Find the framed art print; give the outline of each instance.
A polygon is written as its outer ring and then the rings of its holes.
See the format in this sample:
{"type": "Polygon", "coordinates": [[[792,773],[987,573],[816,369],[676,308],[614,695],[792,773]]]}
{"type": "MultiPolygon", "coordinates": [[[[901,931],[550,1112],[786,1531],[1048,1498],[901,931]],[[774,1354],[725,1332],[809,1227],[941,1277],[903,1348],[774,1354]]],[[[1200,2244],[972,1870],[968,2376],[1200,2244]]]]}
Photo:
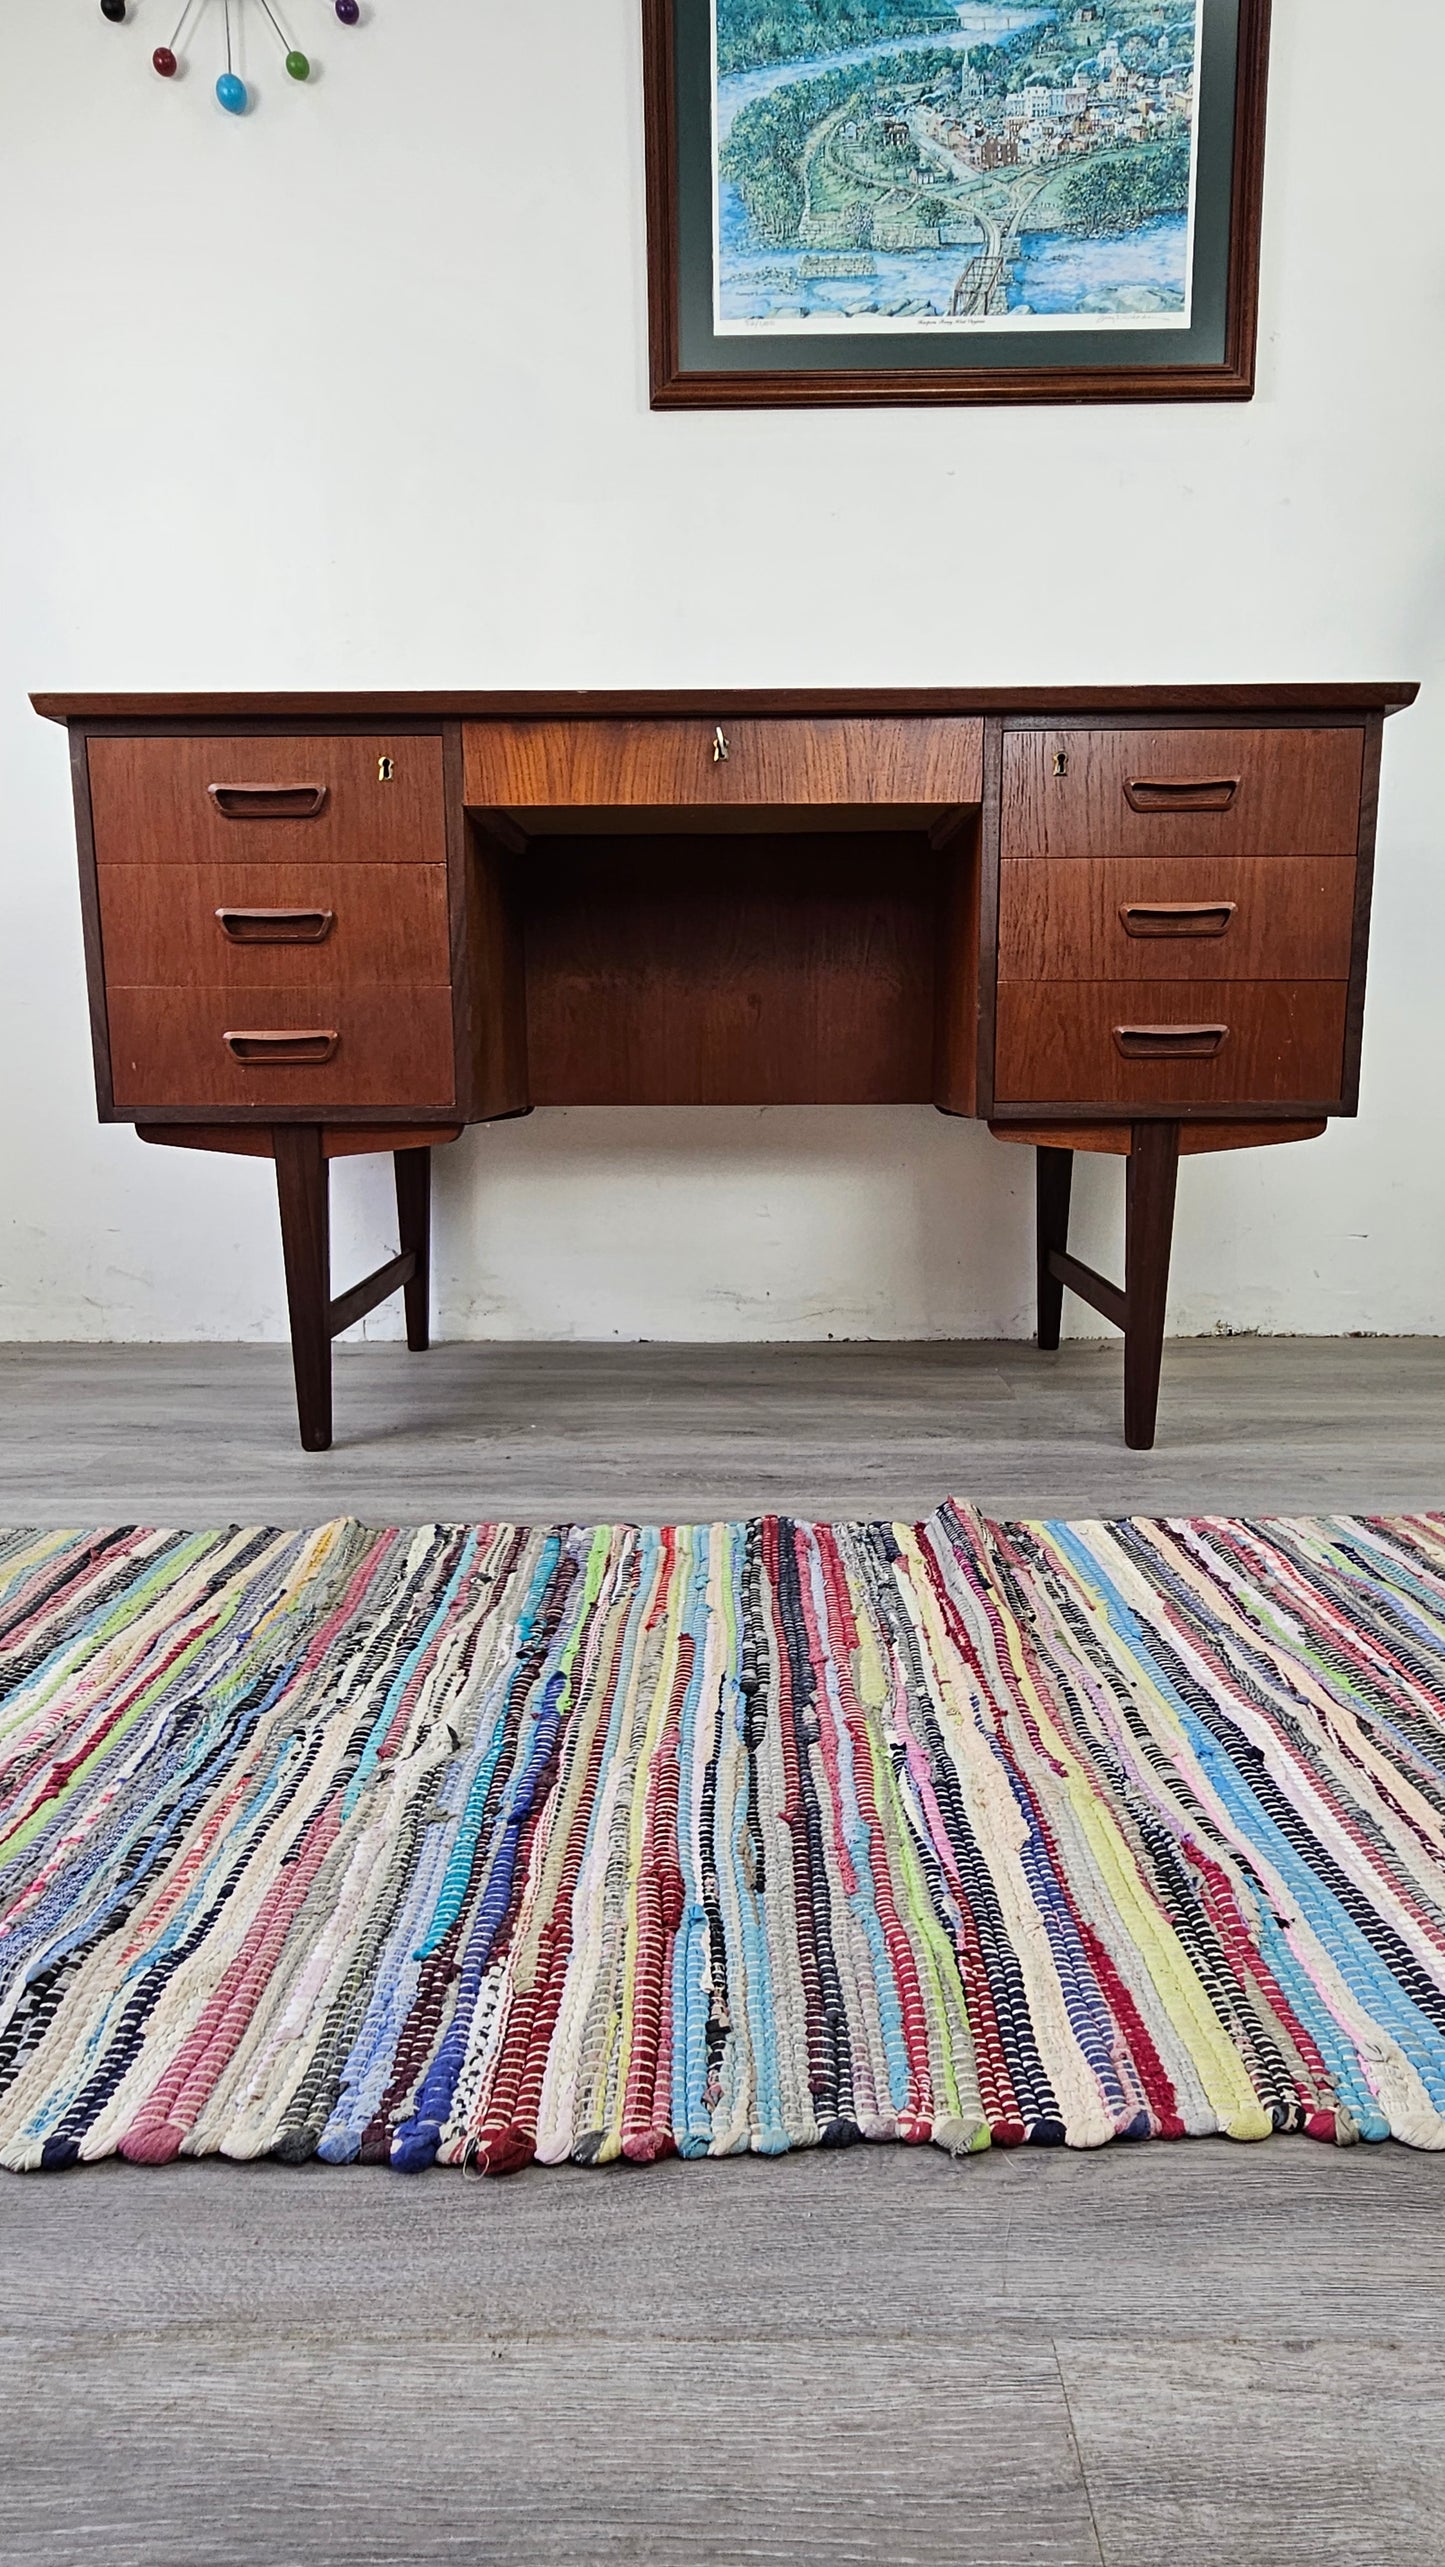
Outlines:
{"type": "Polygon", "coordinates": [[[1249,398],[1253,384],[1270,0],[749,0],[644,0],[652,398],[655,407],[1249,398]]]}

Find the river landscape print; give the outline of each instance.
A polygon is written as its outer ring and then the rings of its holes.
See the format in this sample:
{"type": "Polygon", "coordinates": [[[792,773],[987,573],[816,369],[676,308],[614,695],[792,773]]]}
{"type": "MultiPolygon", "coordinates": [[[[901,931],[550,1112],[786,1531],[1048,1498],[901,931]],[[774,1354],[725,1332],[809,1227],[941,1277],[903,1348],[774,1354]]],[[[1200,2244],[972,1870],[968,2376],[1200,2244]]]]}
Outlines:
{"type": "Polygon", "coordinates": [[[716,332],[727,337],[790,333],[995,333],[1188,328],[1197,147],[1197,72],[1203,0],[1058,0],[1051,6],[1004,5],[1004,0],[712,0],[716,332]]]}

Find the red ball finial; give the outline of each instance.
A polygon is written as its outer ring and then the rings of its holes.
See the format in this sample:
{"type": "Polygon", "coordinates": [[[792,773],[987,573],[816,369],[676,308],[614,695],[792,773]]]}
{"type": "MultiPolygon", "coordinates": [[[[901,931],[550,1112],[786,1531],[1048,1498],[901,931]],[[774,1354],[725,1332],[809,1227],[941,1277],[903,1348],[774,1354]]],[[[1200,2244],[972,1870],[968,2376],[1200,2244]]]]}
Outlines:
{"type": "Polygon", "coordinates": [[[161,46],[154,51],[152,58],[154,70],[162,77],[168,79],[176,75],[177,67],[177,59],[174,53],[169,47],[161,46]]]}

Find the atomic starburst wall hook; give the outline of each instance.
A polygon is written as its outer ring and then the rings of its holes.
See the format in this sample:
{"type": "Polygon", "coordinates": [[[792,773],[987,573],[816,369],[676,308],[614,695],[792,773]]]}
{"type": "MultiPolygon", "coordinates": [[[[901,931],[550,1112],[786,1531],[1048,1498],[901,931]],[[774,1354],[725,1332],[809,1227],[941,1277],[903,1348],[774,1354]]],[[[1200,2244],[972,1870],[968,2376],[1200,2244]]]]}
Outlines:
{"type": "MultiPolygon", "coordinates": [[[[215,82],[215,95],[222,108],[233,115],[244,115],[251,101],[246,83],[236,70],[233,40],[233,8],[238,17],[247,0],[219,0],[225,64],[215,82]]],[[[157,46],[151,58],[156,73],[164,79],[173,79],[183,65],[182,41],[215,6],[215,0],[185,0],[173,35],[168,43],[157,46]]],[[[280,46],[287,74],[296,81],[307,81],[312,67],[308,56],[292,43],[271,0],[257,1],[280,46]]],[[[327,0],[338,20],[347,27],[357,25],[361,14],[360,0],[327,0]]],[[[116,24],[127,19],[129,0],[100,0],[102,16],[116,24]]]]}

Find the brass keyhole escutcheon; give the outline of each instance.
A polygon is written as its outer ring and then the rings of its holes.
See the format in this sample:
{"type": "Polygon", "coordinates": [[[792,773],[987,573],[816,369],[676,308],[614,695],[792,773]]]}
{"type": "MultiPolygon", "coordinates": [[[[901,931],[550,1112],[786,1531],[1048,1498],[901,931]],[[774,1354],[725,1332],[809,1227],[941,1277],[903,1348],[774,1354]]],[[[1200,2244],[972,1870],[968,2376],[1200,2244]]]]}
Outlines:
{"type": "Polygon", "coordinates": [[[713,763],[726,762],[730,754],[729,743],[720,723],[715,730],[712,746],[713,763]]]}
{"type": "Polygon", "coordinates": [[[389,756],[383,755],[378,758],[377,769],[379,783],[390,783],[394,778],[394,760],[389,756]]]}
{"type": "Polygon", "coordinates": [[[1067,776],[1069,771],[1068,755],[1065,751],[1059,750],[1054,753],[1053,768],[1053,773],[1056,778],[1063,778],[1067,776]]]}

